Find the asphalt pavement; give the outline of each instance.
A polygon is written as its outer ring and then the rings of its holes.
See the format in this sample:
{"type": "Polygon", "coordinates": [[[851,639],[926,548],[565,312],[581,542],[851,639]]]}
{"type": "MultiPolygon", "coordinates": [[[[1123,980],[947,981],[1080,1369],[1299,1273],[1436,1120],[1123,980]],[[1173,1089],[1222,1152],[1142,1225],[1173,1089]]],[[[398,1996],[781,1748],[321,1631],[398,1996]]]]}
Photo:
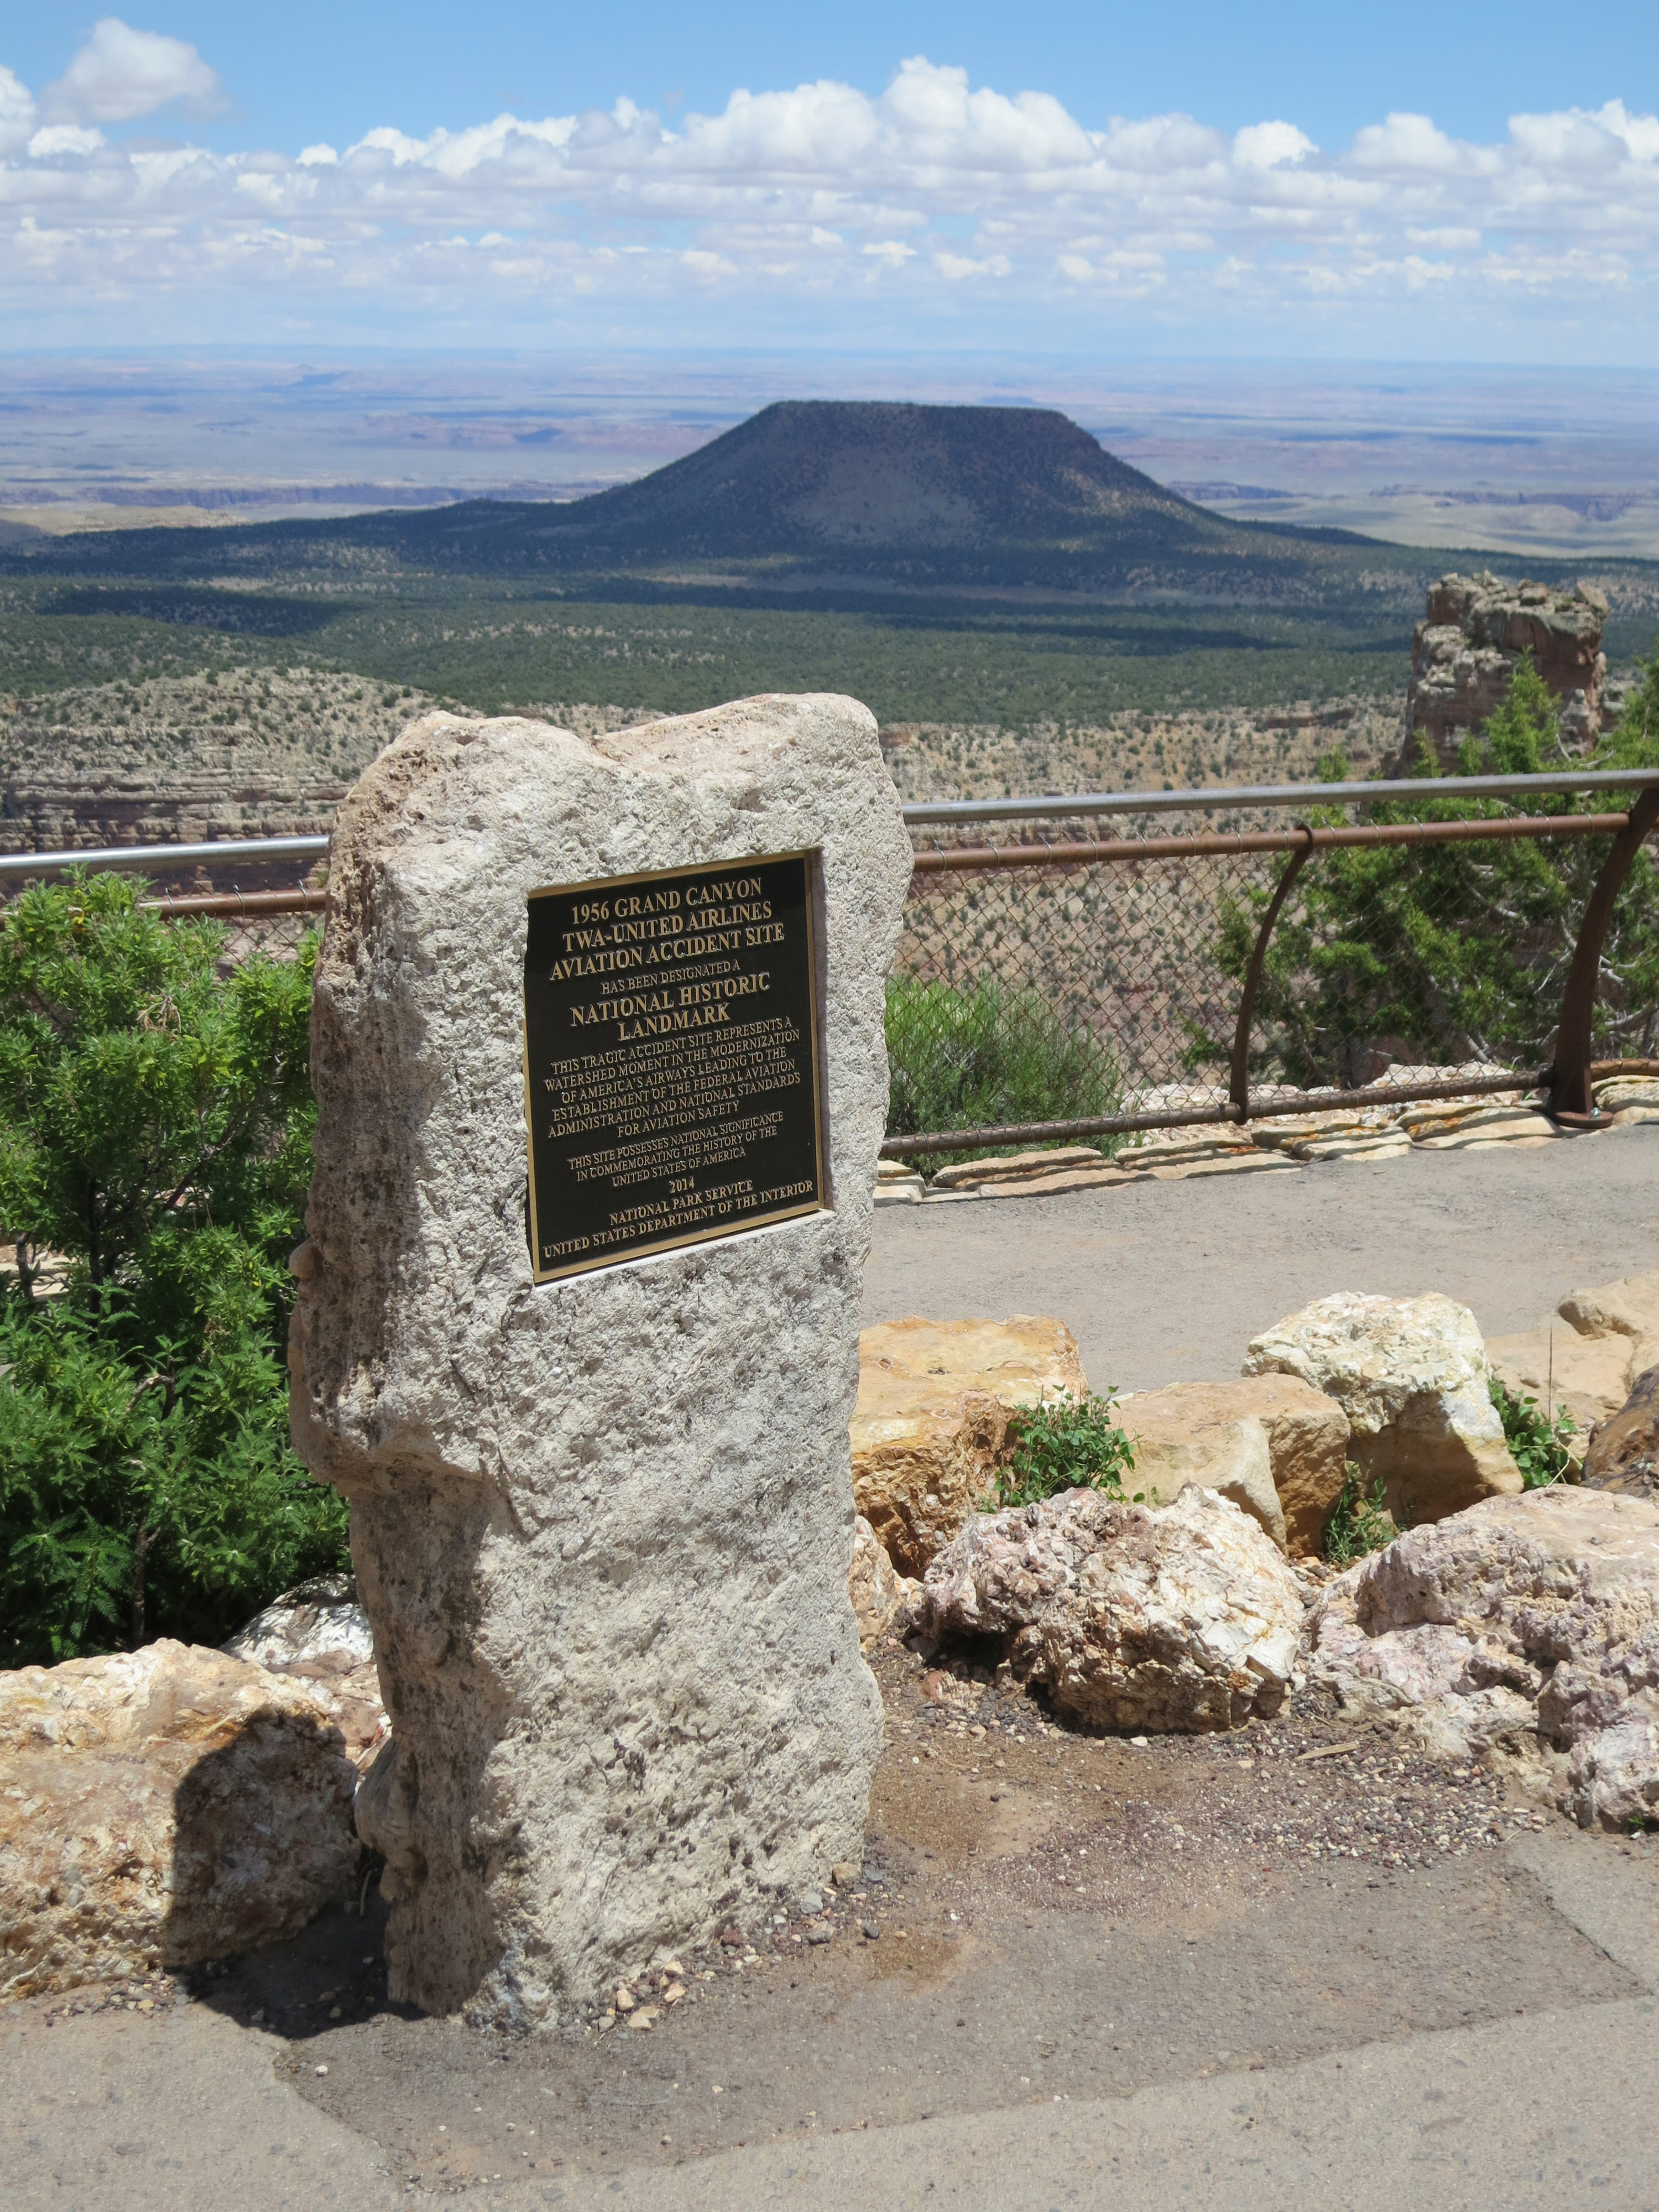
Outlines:
{"type": "Polygon", "coordinates": [[[940,1320],[1035,1314],[1062,1319],[1078,1338],[1090,1383],[1134,1390],[1237,1376],[1250,1338],[1312,1300],[1340,1290],[1407,1296],[1437,1290],[1470,1306],[1487,1337],[1531,1328],[1570,1290],[1659,1267],[1659,1122],[1539,1145],[1319,1163],[1277,1172],[1121,1185],[1099,1191],[878,1208],[865,1283],[865,1324],[917,1314],[940,1320]]]}
{"type": "MultiPolygon", "coordinates": [[[[1407,2203],[1443,2212],[1650,2212],[1659,2201],[1659,2148],[1652,2118],[1659,2089],[1659,1844],[1553,1831],[1504,1846],[1510,1873],[1532,1879],[1566,1938],[1593,1948],[1595,1996],[1564,1976],[1557,2004],[1435,2033],[1390,2033],[1291,2064],[1206,2072],[1115,2097],[1030,2099],[889,2126],[758,2142],[665,2166],[660,2154],[601,2169],[434,2190],[398,2178],[370,2130],[347,2128],[277,2074],[290,2057],[282,2039],[193,2003],[155,2018],[108,2014],[44,2026],[39,2006],[14,2006],[0,2023],[0,2205],[23,2212],[383,2212],[460,2203],[489,2212],[592,2206],[596,2212],[1394,2212],[1407,2203]]],[[[455,2026],[456,2065],[472,2072],[490,2061],[463,2049],[471,2031],[455,2026]]]]}

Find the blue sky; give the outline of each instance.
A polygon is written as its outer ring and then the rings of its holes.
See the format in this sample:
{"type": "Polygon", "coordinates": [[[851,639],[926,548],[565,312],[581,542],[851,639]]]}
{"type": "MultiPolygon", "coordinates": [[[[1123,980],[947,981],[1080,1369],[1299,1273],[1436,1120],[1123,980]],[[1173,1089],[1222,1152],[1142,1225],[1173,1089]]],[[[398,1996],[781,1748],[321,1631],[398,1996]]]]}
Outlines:
{"type": "Polygon", "coordinates": [[[918,6],[538,7],[357,0],[228,6],[169,0],[122,18],[41,0],[0,26],[0,276],[6,346],[319,342],[433,346],[706,343],[957,349],[1023,340],[1056,351],[1647,363],[1659,332],[1659,8],[1620,0],[1575,15],[1555,6],[918,6]]]}
{"type": "MultiPolygon", "coordinates": [[[[206,143],[230,151],[248,138],[293,149],[315,138],[349,141],[382,123],[418,136],[509,109],[534,115],[611,107],[621,94],[656,107],[673,94],[704,113],[720,110],[733,88],[775,89],[830,76],[876,94],[908,55],[965,65],[975,83],[1055,93],[1084,124],[1180,110],[1226,131],[1284,115],[1322,143],[1337,144],[1393,109],[1426,112],[1453,137],[1492,139],[1514,112],[1626,101],[1650,106],[1659,92],[1659,9],[1621,0],[1577,11],[1524,0],[1504,5],[1401,3],[1242,5],[1162,0],[1162,4],[960,4],[896,7],[848,0],[830,8],[789,8],[768,0],[717,7],[502,3],[459,9],[451,0],[167,1],[131,15],[134,26],[191,42],[222,76],[234,105],[234,119],[198,127],[206,143]]],[[[0,35],[0,59],[36,87],[58,76],[96,16],[85,0],[33,0],[0,35]]]]}

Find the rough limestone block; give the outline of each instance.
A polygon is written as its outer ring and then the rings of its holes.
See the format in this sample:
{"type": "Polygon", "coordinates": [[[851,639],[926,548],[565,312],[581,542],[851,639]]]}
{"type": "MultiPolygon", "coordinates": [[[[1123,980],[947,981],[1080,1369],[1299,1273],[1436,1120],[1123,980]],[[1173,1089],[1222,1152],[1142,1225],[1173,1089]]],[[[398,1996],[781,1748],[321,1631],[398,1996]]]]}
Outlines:
{"type": "Polygon", "coordinates": [[[0,2001],[198,1962],[295,1935],[326,1905],[356,1894],[360,1849],[351,1820],[356,1775],[325,1692],[211,1650],[161,1638],[135,1652],[0,1673],[0,2001]]]}
{"type": "Polygon", "coordinates": [[[1346,1416],[1336,1401],[1291,1376],[1272,1372],[1222,1383],[1184,1382],[1122,1401],[1121,1424],[1134,1441],[1135,1467],[1125,1486],[1155,1504],[1170,1504],[1186,1480],[1197,1481],[1231,1498],[1292,1556],[1318,1553],[1326,1522],[1344,1486],[1350,1430],[1346,1416]]]}
{"type": "Polygon", "coordinates": [[[850,1436],[856,1504],[902,1573],[916,1577],[985,1502],[996,1469],[1006,1462],[1010,1414],[1014,1409],[1066,1395],[1080,1399],[1088,1390],[1075,1340],[1063,1322],[1018,1315],[1004,1323],[977,1320],[938,1322],[914,1316],[867,1328],[860,1337],[859,1394],[850,1436]]]}
{"type": "Polygon", "coordinates": [[[1293,1171],[1296,1164],[1287,1156],[1252,1147],[1249,1150],[1205,1158],[1195,1158],[1189,1163],[1169,1166],[1156,1164],[1150,1172],[1159,1180],[1190,1179],[1202,1176],[1293,1171]]]}
{"type": "Polygon", "coordinates": [[[941,1641],[965,1636],[1004,1638],[1014,1674],[1046,1692],[1055,1708],[1095,1725],[1190,1733],[1237,1726],[1277,1711],[1290,1687],[1303,1620],[1302,1597],[1291,1568],[1251,1517],[1212,1490],[1192,1484],[1167,1509],[1113,1502],[1099,1491],[1074,1490],[1030,1506],[976,1516],[929,1568],[918,1609],[925,1631],[941,1641]]]}
{"type": "Polygon", "coordinates": [[[975,1186],[975,1194],[983,1199],[1026,1198],[1112,1188],[1140,1180],[1103,1164],[1099,1170],[1059,1170],[1050,1175],[1031,1176],[1023,1181],[1009,1180],[975,1186]]]}
{"type": "Polygon", "coordinates": [[[394,1733],[359,1797],[359,1822],[387,1854],[390,1986],[395,1997],[514,2024],[552,2021],[656,1953],[692,1943],[860,1854],[882,1717],[847,1592],[854,1522],[847,1430],[856,1390],[858,1306],[887,1095],[883,995],[912,860],[872,715],[846,698],[770,696],[584,739],[538,722],[424,717],[382,754],[343,805],[331,843],[330,919],[314,994],[312,1054],[320,1122],[291,1350],[293,1429],[303,1457],[349,1496],[358,1589],[369,1617],[394,1733]],[[538,887],[803,850],[821,852],[822,1050],[832,1210],[537,1286],[526,1241],[522,1017],[527,893],[538,887]]]}
{"type": "Polygon", "coordinates": [[[1588,1826],[1617,1829],[1659,1819],[1659,1504],[1590,1489],[1559,1486],[1479,1504],[1430,1528],[1413,1528],[1327,1585],[1310,1615],[1310,1674],[1357,1712],[1392,1715],[1443,1757],[1504,1752],[1519,1761],[1520,1776],[1588,1826]]]}
{"type": "Polygon", "coordinates": [[[1076,1170],[1101,1170],[1108,1163],[1097,1146],[1081,1146],[1035,1150],[1007,1155],[988,1156],[946,1166],[938,1170],[933,1178],[934,1188],[980,1188],[1008,1182],[1022,1182],[1030,1179],[1076,1170]]]}
{"type": "Polygon", "coordinates": [[[1351,1454],[1369,1480],[1383,1481],[1387,1507],[1399,1524],[1437,1520],[1486,1497],[1518,1494],[1523,1487],[1490,1396],[1488,1363],[1477,1325],[1470,1310],[1437,1292],[1407,1300],[1340,1291],[1288,1316],[1251,1343],[1244,1373],[1280,1372],[1296,1376],[1340,1403],[1352,1429],[1351,1454]]]}
{"type": "Polygon", "coordinates": [[[1402,1131],[1392,1130],[1360,1135],[1306,1142],[1286,1147],[1294,1157],[1312,1163],[1342,1160],[1367,1161],[1397,1157],[1411,1152],[1411,1141],[1402,1131]]]}

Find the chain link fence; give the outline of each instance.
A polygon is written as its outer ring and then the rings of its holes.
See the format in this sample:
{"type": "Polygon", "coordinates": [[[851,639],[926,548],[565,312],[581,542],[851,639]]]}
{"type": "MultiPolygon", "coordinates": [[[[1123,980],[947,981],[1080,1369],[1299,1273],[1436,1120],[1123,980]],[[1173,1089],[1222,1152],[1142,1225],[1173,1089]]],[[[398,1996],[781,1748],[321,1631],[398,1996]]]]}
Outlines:
{"type": "Polygon", "coordinates": [[[210,921],[225,933],[220,962],[226,966],[240,964],[258,954],[277,959],[295,957],[306,939],[322,932],[325,914],[325,891],[315,885],[300,885],[287,893],[242,894],[236,892],[189,897],[154,896],[142,903],[173,921],[193,918],[210,921]]]}
{"type": "MultiPolygon", "coordinates": [[[[1272,805],[1196,800],[1137,816],[1127,796],[1097,802],[1114,809],[1108,829],[1054,800],[1022,823],[1004,805],[988,825],[963,808],[911,809],[915,820],[916,872],[888,998],[890,1099],[887,1155],[945,1158],[1089,1136],[1109,1152],[1132,1127],[1232,1118],[1376,1091],[1404,1099],[1452,1087],[1533,1086],[1550,1066],[1589,915],[1615,846],[1630,843],[1632,814],[1607,805],[1650,803],[1638,786],[1607,792],[1586,777],[1578,791],[1493,793],[1490,779],[1351,793],[1313,787],[1272,805]]],[[[1599,1058],[1639,1065],[1659,1053],[1659,874],[1646,848],[1631,858],[1589,965],[1589,1031],[1599,1058]]]]}
{"type": "Polygon", "coordinates": [[[1024,866],[917,872],[887,998],[891,1090],[889,1136],[1199,1107],[1213,1103],[1217,1079],[1206,1043],[1228,1033],[1239,985],[1223,963],[1220,918],[1268,896],[1282,862],[1261,854],[1050,859],[1038,849],[1024,866]]]}

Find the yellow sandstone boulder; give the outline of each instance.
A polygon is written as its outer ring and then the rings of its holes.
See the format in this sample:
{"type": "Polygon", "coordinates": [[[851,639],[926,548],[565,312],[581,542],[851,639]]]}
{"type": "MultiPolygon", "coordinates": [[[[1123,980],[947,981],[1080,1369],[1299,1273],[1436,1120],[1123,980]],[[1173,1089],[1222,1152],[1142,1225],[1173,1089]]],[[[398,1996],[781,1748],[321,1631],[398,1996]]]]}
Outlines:
{"type": "Polygon", "coordinates": [[[860,1390],[850,1432],[855,1504],[901,1573],[916,1577],[985,1502],[996,1469],[1007,1459],[1009,1417],[1015,1408],[1087,1391],[1076,1342],[1063,1322],[1017,1315],[1004,1323],[979,1319],[944,1322],[911,1317],[868,1328],[861,1334],[860,1390]]]}
{"type": "Polygon", "coordinates": [[[1231,1498],[1254,1518],[1283,1550],[1297,1556],[1319,1553],[1327,1521],[1344,1484],[1351,1430],[1339,1402],[1291,1375],[1267,1373],[1230,1382],[1181,1383],[1124,1400],[1120,1419],[1133,1442],[1135,1465],[1125,1487],[1157,1505],[1171,1504],[1185,1482],[1195,1481],[1231,1498]]]}
{"type": "Polygon", "coordinates": [[[1577,1429],[1569,1448],[1581,1463],[1594,1425],[1609,1419],[1623,1407],[1638,1375],[1659,1361],[1659,1271],[1651,1271],[1594,1289],[1577,1289],[1560,1301],[1554,1316],[1531,1330],[1488,1340],[1487,1352],[1496,1376],[1516,1395],[1535,1399],[1540,1408],[1568,1410],[1577,1429]]]}

